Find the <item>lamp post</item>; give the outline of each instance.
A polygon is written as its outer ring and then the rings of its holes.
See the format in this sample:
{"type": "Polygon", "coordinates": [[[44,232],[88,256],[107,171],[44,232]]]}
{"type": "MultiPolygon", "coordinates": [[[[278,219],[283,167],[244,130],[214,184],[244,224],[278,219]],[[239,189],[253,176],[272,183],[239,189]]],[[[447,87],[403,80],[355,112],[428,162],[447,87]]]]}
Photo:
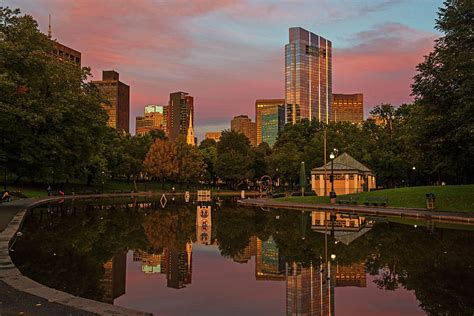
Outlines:
{"type": "Polygon", "coordinates": [[[412,168],[413,172],[414,183],[413,183],[415,187],[416,185],[416,168],[414,165],[412,168]]]}
{"type": "Polygon", "coordinates": [[[334,152],[333,151],[330,155],[331,163],[331,178],[330,176],[331,185],[330,200],[333,205],[336,201],[335,202],[336,196],[336,194],[334,190],[334,167],[333,163],[335,156],[334,152]]]}
{"type": "Polygon", "coordinates": [[[101,172],[102,176],[102,180],[101,178],[102,186],[102,195],[104,192],[104,183],[105,171],[103,171],[101,172]]]}

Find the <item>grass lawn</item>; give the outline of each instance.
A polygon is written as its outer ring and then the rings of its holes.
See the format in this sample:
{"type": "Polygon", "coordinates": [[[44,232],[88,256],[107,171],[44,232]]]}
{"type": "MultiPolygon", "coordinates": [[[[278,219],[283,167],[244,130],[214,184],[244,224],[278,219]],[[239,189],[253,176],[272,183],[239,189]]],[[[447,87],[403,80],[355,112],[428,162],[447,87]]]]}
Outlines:
{"type": "MultiPolygon", "coordinates": [[[[358,197],[358,204],[363,204],[366,197],[384,197],[388,199],[388,206],[398,207],[421,208],[426,207],[425,198],[425,193],[434,193],[436,198],[435,206],[437,210],[461,211],[474,212],[474,185],[451,185],[449,186],[427,186],[409,187],[368,192],[346,195],[343,197],[358,197]]],[[[276,198],[277,201],[305,203],[329,203],[329,197],[307,196],[309,197],[292,197],[276,198]]]]}

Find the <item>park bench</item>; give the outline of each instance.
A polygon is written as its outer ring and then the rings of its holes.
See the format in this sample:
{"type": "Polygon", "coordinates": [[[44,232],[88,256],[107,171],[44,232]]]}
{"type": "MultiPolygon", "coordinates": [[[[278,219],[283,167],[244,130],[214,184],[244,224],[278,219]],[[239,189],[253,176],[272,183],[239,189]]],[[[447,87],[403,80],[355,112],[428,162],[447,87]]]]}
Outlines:
{"type": "Polygon", "coordinates": [[[368,206],[372,205],[377,206],[383,206],[385,207],[388,203],[388,199],[385,197],[367,197],[364,203],[364,204],[368,206]]]}
{"type": "Polygon", "coordinates": [[[355,197],[349,196],[351,197],[345,197],[337,199],[337,203],[340,204],[356,204],[358,203],[358,199],[355,197]]]}

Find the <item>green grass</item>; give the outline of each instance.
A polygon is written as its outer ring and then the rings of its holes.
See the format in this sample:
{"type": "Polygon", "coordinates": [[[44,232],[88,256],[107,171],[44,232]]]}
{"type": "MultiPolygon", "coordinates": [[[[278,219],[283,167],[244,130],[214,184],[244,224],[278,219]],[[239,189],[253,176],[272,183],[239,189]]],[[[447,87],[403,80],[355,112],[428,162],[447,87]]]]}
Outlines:
{"type": "MultiPolygon", "coordinates": [[[[344,195],[344,197],[357,197],[359,204],[363,204],[366,197],[384,197],[388,199],[388,206],[396,207],[419,208],[425,208],[425,193],[434,193],[436,197],[436,210],[459,211],[474,212],[474,185],[451,185],[449,186],[429,186],[409,187],[368,192],[356,194],[344,195]]],[[[301,203],[329,203],[329,197],[307,196],[309,197],[293,197],[277,198],[278,201],[301,203]]]]}

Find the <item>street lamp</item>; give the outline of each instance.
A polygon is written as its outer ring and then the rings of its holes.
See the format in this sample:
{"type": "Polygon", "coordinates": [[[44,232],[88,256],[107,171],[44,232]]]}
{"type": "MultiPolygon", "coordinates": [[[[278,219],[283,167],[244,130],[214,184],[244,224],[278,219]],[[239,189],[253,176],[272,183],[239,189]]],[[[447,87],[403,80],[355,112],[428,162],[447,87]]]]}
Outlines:
{"type": "Polygon", "coordinates": [[[104,183],[105,171],[103,171],[101,172],[102,176],[102,180],[101,178],[102,184],[102,195],[104,192],[104,183]]]}
{"type": "Polygon", "coordinates": [[[416,186],[416,168],[414,165],[412,168],[413,172],[414,186],[416,186]]]}
{"type": "Polygon", "coordinates": [[[331,190],[330,195],[331,203],[335,203],[336,194],[334,190],[334,165],[333,163],[335,156],[334,152],[332,152],[329,157],[330,157],[331,161],[331,175],[330,179],[331,183],[331,190]]]}

